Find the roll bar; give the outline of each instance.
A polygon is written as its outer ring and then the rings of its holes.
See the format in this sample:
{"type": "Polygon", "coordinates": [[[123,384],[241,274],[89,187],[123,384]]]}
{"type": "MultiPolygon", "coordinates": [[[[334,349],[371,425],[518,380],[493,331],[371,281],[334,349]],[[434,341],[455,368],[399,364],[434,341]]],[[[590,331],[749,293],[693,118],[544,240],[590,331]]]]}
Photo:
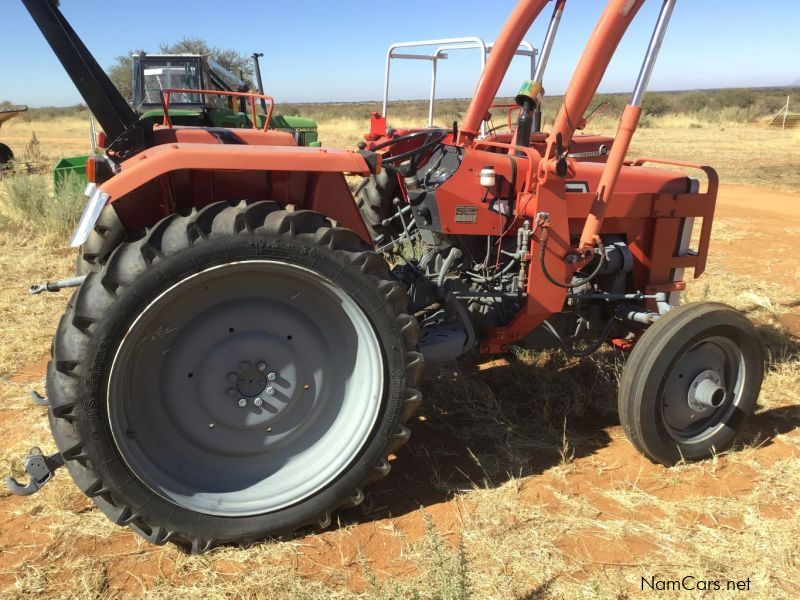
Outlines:
{"type": "MultiPolygon", "coordinates": [[[[481,74],[495,45],[494,43],[487,43],[478,36],[467,36],[467,37],[447,38],[394,43],[389,46],[386,57],[383,104],[382,103],[382,115],[386,118],[388,111],[388,102],[391,68],[391,62],[398,59],[430,61],[432,66],[428,116],[428,128],[433,126],[434,107],[437,81],[438,61],[449,58],[448,52],[455,50],[478,49],[481,74]],[[424,54],[397,52],[398,49],[418,48],[428,46],[436,46],[432,54],[424,54]]],[[[530,42],[522,40],[518,45],[514,55],[530,57],[531,78],[533,78],[536,69],[538,52],[530,42]]],[[[485,136],[485,124],[481,123],[481,133],[485,136]]]]}

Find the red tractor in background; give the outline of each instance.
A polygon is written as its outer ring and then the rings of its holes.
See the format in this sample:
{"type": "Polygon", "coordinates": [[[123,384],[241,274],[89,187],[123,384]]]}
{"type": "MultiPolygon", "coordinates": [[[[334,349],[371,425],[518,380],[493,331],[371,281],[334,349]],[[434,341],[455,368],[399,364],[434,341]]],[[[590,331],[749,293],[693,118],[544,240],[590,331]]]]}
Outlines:
{"type": "Polygon", "coordinates": [[[754,326],[733,308],[710,302],[678,306],[686,268],[699,277],[706,265],[718,182],[713,168],[669,163],[706,173],[705,192],[693,178],[624,159],[641,113],[641,101],[676,0],[665,0],[633,95],[602,163],[574,154],[582,139],[575,135],[618,43],[645,0],[609,0],[578,65],[552,130],[545,134],[535,132],[544,69],[565,0],[557,0],[537,73],[515,99],[520,111],[510,137],[480,133],[511,59],[548,0],[520,0],[494,45],[464,120],[449,127],[391,131],[378,115],[359,151],[296,147],[278,132],[149,125],[138,120],[72,30],[52,0],[22,0],[111,140],[105,157],[90,166],[89,201],[72,241],[89,267],[58,326],[47,376],[49,420],[59,453],[46,457],[35,451],[26,462],[30,483],[8,482],[14,493],[34,493],[64,463],[78,486],[112,519],[158,545],[169,541],[198,553],[216,545],[290,534],[308,525],[328,526],[335,508],[360,504],[365,485],[390,473],[387,457],[410,438],[406,422],[422,401],[417,387],[424,362],[450,360],[469,352],[502,353],[514,345],[552,346],[583,356],[607,343],[630,352],[620,384],[618,413],[627,435],[644,455],[663,464],[705,458],[728,447],[756,403],[763,374],[763,354],[754,326]],[[346,173],[366,177],[355,199],[345,180],[346,173]],[[702,219],[696,249],[689,248],[697,219],[702,219]]]}

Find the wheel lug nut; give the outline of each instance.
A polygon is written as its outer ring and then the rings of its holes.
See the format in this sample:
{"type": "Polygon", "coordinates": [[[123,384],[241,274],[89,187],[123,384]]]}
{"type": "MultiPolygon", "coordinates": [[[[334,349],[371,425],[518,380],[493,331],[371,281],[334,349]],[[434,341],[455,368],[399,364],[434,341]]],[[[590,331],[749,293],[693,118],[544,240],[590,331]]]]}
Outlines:
{"type": "Polygon", "coordinates": [[[278,375],[274,372],[270,372],[267,376],[268,381],[270,381],[271,382],[276,380],[277,376],[278,375]]]}
{"type": "Polygon", "coordinates": [[[250,363],[248,362],[242,362],[240,365],[240,366],[242,370],[246,370],[250,368],[250,363]]]}
{"type": "Polygon", "coordinates": [[[231,397],[235,397],[237,394],[236,390],[233,388],[229,388],[227,391],[228,396],[231,397]]]}
{"type": "Polygon", "coordinates": [[[267,387],[265,391],[267,395],[271,396],[275,395],[275,389],[272,387],[267,387]]]}
{"type": "Polygon", "coordinates": [[[267,364],[264,362],[262,362],[258,364],[258,370],[263,371],[265,371],[267,367],[267,364]]]}
{"type": "Polygon", "coordinates": [[[247,401],[245,398],[241,398],[238,402],[238,406],[243,408],[247,406],[247,401]]]}
{"type": "Polygon", "coordinates": [[[253,404],[257,407],[261,407],[263,403],[263,400],[259,397],[258,397],[254,399],[253,404]]]}
{"type": "Polygon", "coordinates": [[[233,382],[237,381],[237,375],[234,373],[230,373],[228,376],[228,380],[229,382],[233,382]]]}

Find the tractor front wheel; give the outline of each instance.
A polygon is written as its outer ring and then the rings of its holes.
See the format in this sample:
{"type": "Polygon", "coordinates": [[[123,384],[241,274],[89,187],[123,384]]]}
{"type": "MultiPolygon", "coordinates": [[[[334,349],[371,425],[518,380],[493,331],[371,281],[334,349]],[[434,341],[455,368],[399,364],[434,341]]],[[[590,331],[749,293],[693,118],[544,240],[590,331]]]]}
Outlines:
{"type": "Polygon", "coordinates": [[[288,210],[273,202],[215,204],[185,216],[173,215],[158,223],[139,240],[120,244],[98,271],[92,271],[73,299],[58,329],[47,380],[53,435],[78,486],[115,522],[127,525],[154,544],[171,541],[198,553],[218,544],[239,543],[290,533],[306,525],[328,525],[333,510],[361,502],[363,485],[389,472],[388,456],[410,436],[404,423],[420,400],[414,387],[423,361],[416,351],[418,322],[406,313],[407,295],[393,279],[385,262],[349,230],[338,228],[318,212],[288,210]]]}
{"type": "Polygon", "coordinates": [[[721,303],[705,302],[685,305],[672,310],[662,317],[644,333],[630,354],[621,379],[618,400],[619,416],[625,432],[636,448],[655,462],[671,465],[683,460],[697,460],[709,457],[726,449],[733,443],[735,436],[755,408],[763,376],[764,359],[761,343],[755,327],[743,314],[721,303]]]}

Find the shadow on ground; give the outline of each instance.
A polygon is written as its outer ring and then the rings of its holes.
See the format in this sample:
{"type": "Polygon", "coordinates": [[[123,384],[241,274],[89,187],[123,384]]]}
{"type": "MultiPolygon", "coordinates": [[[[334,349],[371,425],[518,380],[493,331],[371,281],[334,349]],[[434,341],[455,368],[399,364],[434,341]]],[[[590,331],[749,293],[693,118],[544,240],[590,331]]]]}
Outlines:
{"type": "Polygon", "coordinates": [[[410,422],[412,438],[392,462],[392,476],[373,486],[361,508],[345,512],[343,516],[350,522],[361,522],[403,514],[451,499],[459,491],[498,486],[513,478],[539,474],[566,461],[591,455],[611,440],[604,428],[619,423],[615,413],[617,355],[610,353],[596,360],[569,359],[559,352],[535,353],[524,352],[487,363],[476,356],[468,357],[449,368],[432,369],[422,382],[423,405],[410,422]]]}
{"type": "MultiPolygon", "coordinates": [[[[588,359],[571,359],[556,351],[536,353],[522,351],[508,357],[487,362],[473,354],[452,366],[429,370],[423,383],[423,406],[411,422],[412,438],[392,462],[393,475],[373,486],[364,504],[343,514],[343,522],[364,522],[391,516],[397,517],[420,508],[449,500],[460,491],[499,486],[511,479],[540,474],[566,461],[590,456],[612,441],[606,428],[620,425],[616,410],[617,381],[625,357],[610,350],[588,359]]],[[[800,406],[785,406],[762,411],[752,418],[740,435],[738,444],[768,446],[776,436],[800,428],[800,406]]],[[[798,360],[800,345],[783,327],[762,323],[758,328],[767,353],[767,369],[778,369],[783,361],[798,360]]]]}

